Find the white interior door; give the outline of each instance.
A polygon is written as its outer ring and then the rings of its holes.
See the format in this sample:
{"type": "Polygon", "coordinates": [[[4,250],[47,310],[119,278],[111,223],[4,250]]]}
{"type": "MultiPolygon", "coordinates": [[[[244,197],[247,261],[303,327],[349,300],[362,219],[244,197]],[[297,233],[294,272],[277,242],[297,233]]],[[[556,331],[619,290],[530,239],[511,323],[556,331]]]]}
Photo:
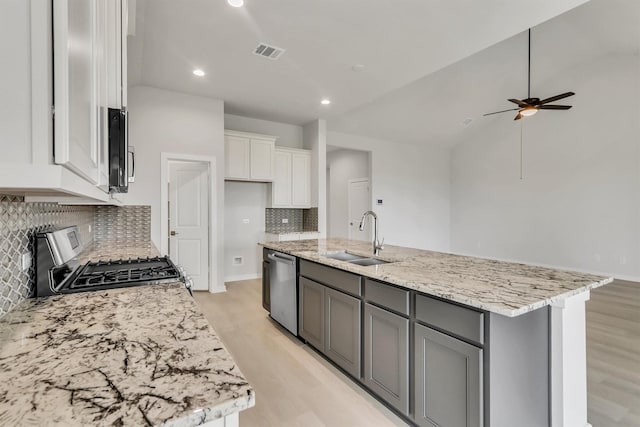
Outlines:
{"type": "Polygon", "coordinates": [[[198,290],[209,290],[209,211],[208,164],[200,162],[188,162],[170,161],[169,166],[169,254],[173,261],[185,268],[186,272],[193,280],[193,289],[198,290]]]}
{"type": "Polygon", "coordinates": [[[349,239],[371,241],[371,218],[367,219],[366,225],[364,231],[359,231],[359,224],[363,214],[370,209],[370,203],[371,199],[370,192],[370,187],[368,178],[349,180],[348,185],[348,221],[349,239]]]}

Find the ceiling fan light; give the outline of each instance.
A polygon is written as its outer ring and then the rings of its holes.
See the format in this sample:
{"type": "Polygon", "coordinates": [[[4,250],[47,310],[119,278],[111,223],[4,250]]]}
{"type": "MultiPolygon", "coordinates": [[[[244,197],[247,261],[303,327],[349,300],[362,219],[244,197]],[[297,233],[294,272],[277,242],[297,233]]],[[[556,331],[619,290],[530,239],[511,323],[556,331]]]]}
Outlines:
{"type": "Polygon", "coordinates": [[[521,115],[525,117],[527,117],[535,115],[538,111],[538,109],[534,107],[524,107],[520,112],[521,115]]]}

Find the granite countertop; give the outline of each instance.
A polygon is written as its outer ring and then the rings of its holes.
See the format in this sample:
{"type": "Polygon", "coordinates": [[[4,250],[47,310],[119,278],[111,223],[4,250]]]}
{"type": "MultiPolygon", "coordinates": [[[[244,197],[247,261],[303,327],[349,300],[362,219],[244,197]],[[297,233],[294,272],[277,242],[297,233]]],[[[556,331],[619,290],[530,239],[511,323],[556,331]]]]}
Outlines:
{"type": "Polygon", "coordinates": [[[272,231],[266,230],[265,233],[278,235],[289,234],[301,234],[314,233],[318,233],[318,231],[308,231],[310,230],[302,231],[272,231]]]}
{"type": "MultiPolygon", "coordinates": [[[[26,300],[0,320],[0,425],[62,425],[66,426],[107,425],[119,426],[137,425],[196,426],[246,409],[255,405],[255,393],[181,281],[167,284],[116,289],[26,300]]],[[[87,261],[122,258],[155,256],[159,253],[152,245],[134,248],[119,248],[103,244],[90,246],[81,258],[87,261]]]]}
{"type": "Polygon", "coordinates": [[[264,247],[389,283],[506,316],[513,317],[526,313],[611,282],[613,278],[523,264],[387,245],[378,258],[392,263],[373,266],[361,266],[328,258],[322,255],[343,250],[359,255],[372,256],[371,243],[360,241],[333,238],[331,239],[260,243],[264,247]]]}

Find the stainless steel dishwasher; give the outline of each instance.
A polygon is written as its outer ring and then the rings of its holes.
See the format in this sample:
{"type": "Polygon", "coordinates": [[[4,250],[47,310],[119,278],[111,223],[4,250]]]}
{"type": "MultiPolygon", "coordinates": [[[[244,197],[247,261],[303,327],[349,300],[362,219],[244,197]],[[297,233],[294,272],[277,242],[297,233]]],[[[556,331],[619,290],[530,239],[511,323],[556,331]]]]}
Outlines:
{"type": "Polygon", "coordinates": [[[296,257],[273,251],[268,251],[267,256],[269,260],[270,296],[270,301],[271,317],[292,333],[297,336],[298,325],[297,318],[297,297],[296,274],[296,257]]]}

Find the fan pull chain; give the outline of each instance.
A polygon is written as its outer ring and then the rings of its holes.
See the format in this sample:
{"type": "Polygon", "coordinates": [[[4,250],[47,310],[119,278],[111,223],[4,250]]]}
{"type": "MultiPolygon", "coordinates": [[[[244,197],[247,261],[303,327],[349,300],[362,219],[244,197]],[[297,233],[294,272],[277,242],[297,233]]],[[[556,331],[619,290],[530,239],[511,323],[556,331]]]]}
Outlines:
{"type": "Polygon", "coordinates": [[[523,133],[524,123],[522,120],[521,124],[520,153],[520,180],[523,180],[523,133]]]}

